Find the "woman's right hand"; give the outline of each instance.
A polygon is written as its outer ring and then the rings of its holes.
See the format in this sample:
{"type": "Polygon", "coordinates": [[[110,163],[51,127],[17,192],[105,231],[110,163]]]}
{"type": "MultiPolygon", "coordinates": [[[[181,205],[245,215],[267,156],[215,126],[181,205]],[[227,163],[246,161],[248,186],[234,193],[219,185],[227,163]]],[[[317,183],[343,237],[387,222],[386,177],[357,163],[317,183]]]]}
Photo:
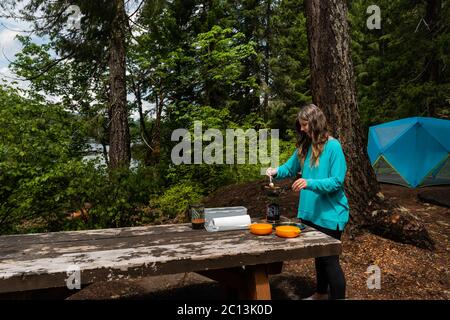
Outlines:
{"type": "Polygon", "coordinates": [[[267,167],[266,174],[268,176],[272,176],[272,177],[276,175],[277,174],[277,170],[278,169],[269,167],[268,169],[267,167]]]}

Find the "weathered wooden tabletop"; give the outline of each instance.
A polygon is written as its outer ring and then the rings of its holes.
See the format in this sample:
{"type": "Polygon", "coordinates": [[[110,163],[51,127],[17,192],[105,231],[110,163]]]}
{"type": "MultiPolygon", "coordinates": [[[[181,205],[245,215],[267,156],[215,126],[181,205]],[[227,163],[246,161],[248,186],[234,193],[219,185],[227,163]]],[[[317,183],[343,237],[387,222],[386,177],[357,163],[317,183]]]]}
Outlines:
{"type": "Polygon", "coordinates": [[[79,267],[82,284],[99,281],[123,279],[136,277],[227,268],[248,265],[257,265],[283,261],[339,254],[341,253],[341,242],[309,227],[303,231],[299,237],[290,239],[280,238],[274,234],[267,236],[256,236],[245,230],[217,232],[208,232],[204,230],[193,230],[189,224],[180,224],[97,230],[21,235],[0,236],[0,293],[66,286],[67,273],[79,267]]]}

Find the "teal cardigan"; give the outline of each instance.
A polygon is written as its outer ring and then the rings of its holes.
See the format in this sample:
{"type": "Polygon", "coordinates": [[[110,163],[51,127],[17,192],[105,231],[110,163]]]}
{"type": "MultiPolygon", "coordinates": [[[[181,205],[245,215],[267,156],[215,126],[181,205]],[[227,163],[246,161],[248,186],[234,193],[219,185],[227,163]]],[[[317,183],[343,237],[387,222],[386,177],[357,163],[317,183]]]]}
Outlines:
{"type": "MultiPolygon", "coordinates": [[[[316,167],[311,167],[310,161],[311,153],[311,146],[309,149],[304,163],[304,167],[302,171],[302,178],[306,179],[307,183],[307,187],[300,191],[298,214],[299,219],[307,220],[319,226],[333,230],[343,230],[349,219],[349,206],[344,190],[344,182],[346,171],[346,163],[340,142],[332,137],[325,144],[322,153],[319,158],[319,165],[316,167]]],[[[296,176],[297,172],[301,171],[301,165],[297,153],[297,149],[286,163],[277,168],[277,173],[274,178],[277,180],[296,176]]]]}

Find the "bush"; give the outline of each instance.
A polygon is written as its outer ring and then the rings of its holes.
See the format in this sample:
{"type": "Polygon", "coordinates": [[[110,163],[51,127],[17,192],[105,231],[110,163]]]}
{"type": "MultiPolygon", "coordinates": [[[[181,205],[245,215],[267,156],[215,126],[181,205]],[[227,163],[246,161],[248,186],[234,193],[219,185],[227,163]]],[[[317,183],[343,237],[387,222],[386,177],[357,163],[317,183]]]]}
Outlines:
{"type": "Polygon", "coordinates": [[[190,204],[200,202],[203,196],[204,191],[199,184],[195,183],[184,182],[184,183],[177,184],[169,188],[160,196],[153,197],[150,201],[150,208],[159,209],[160,215],[159,219],[163,220],[176,218],[183,221],[190,204]]]}
{"type": "Polygon", "coordinates": [[[93,161],[87,162],[82,159],[85,142],[84,124],[78,116],[67,112],[59,105],[43,104],[37,101],[21,98],[13,91],[6,91],[0,88],[0,174],[0,233],[47,232],[65,230],[129,226],[138,223],[140,217],[137,208],[148,203],[151,195],[159,192],[158,187],[162,184],[159,173],[151,168],[139,167],[134,170],[118,170],[110,173],[105,166],[93,161]],[[85,212],[82,219],[70,219],[69,213],[85,212]]]}
{"type": "Polygon", "coordinates": [[[144,222],[151,222],[158,217],[152,216],[145,216],[146,212],[139,209],[147,204],[151,196],[158,193],[160,182],[158,174],[153,168],[147,168],[140,165],[136,170],[120,169],[106,175],[107,171],[105,167],[105,177],[102,185],[97,185],[96,192],[91,193],[92,208],[89,215],[88,224],[88,228],[97,228],[120,227],[138,225],[144,222]]]}
{"type": "MultiPolygon", "coordinates": [[[[38,101],[22,98],[13,90],[7,90],[0,88],[0,214],[0,233],[20,232],[24,230],[20,225],[28,226],[24,229],[40,228],[49,221],[57,221],[64,210],[74,205],[78,196],[76,190],[69,186],[71,177],[82,175],[84,171],[90,171],[81,161],[82,151],[86,145],[83,136],[83,126],[78,117],[64,110],[62,106],[55,104],[45,105],[38,101]]],[[[55,228],[50,226],[50,231],[55,228]]]]}

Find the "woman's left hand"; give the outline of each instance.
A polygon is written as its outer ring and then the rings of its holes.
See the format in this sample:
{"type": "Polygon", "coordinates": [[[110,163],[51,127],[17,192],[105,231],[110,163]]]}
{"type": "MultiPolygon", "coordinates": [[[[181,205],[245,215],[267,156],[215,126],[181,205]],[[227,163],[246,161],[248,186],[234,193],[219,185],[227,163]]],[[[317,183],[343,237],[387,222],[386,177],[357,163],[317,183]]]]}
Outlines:
{"type": "Polygon", "coordinates": [[[292,188],[293,191],[297,192],[307,187],[307,181],[305,179],[301,178],[300,178],[293,183],[292,188]]]}

